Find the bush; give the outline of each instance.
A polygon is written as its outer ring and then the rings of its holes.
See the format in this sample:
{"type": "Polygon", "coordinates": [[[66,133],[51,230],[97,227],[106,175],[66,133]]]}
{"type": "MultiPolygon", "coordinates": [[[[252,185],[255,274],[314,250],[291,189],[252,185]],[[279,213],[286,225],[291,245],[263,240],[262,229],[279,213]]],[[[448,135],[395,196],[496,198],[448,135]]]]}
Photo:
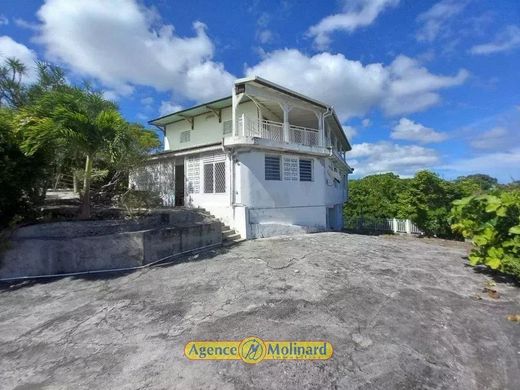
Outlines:
{"type": "Polygon", "coordinates": [[[466,238],[471,239],[475,246],[468,258],[472,266],[483,264],[494,270],[500,271],[514,276],[520,280],[520,191],[511,191],[503,192],[499,195],[488,195],[470,196],[453,202],[454,206],[451,211],[451,226],[454,231],[460,233],[466,238]]]}
{"type": "Polygon", "coordinates": [[[149,191],[142,191],[130,189],[119,197],[119,201],[118,202],[121,207],[125,208],[130,215],[138,214],[139,212],[149,210],[149,209],[159,207],[162,203],[161,199],[157,193],[149,191]]]}
{"type": "Polygon", "coordinates": [[[35,207],[43,203],[47,181],[46,163],[44,158],[40,152],[32,156],[26,156],[19,147],[19,143],[13,130],[11,113],[5,109],[0,109],[0,227],[8,225],[11,220],[17,215],[22,219],[26,217],[33,211],[35,207]]]}

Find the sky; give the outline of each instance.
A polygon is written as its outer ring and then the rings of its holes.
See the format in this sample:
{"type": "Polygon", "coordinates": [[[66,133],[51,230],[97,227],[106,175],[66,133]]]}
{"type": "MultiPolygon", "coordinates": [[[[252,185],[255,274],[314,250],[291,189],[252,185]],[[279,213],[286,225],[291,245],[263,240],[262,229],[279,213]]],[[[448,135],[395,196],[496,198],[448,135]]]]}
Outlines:
{"type": "Polygon", "coordinates": [[[354,178],[376,173],[391,172],[407,177],[422,169],[431,169],[447,179],[478,172],[491,175],[503,182],[520,179],[520,3],[516,0],[420,0],[284,0],[280,1],[72,0],[0,0],[0,58],[17,57],[30,67],[24,82],[34,81],[34,60],[49,61],[63,66],[73,84],[88,80],[118,104],[126,119],[145,124],[152,119],[190,106],[230,95],[233,80],[248,75],[257,75],[333,105],[353,148],[347,155],[347,161],[355,169],[354,178]]]}

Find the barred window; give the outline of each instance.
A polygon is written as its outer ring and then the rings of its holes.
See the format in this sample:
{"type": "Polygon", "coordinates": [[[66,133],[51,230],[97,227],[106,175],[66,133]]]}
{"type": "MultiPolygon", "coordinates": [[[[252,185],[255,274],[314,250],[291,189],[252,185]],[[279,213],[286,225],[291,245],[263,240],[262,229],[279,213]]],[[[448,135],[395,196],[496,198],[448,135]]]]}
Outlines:
{"type": "Polygon", "coordinates": [[[265,180],[281,180],[280,157],[281,156],[265,156],[265,180]]]}
{"type": "Polygon", "coordinates": [[[190,131],[184,131],[180,133],[180,141],[181,143],[185,143],[190,141],[190,137],[191,137],[190,131]]]}
{"type": "Polygon", "coordinates": [[[300,181],[312,181],[312,160],[303,159],[299,159],[299,169],[300,181]]]}
{"type": "Polygon", "coordinates": [[[225,166],[225,162],[216,162],[212,163],[204,163],[204,193],[226,193],[226,183],[225,166]]]}
{"type": "Polygon", "coordinates": [[[186,161],[187,167],[186,173],[187,189],[187,193],[200,193],[200,163],[198,157],[188,157],[186,161]]]}
{"type": "Polygon", "coordinates": [[[283,179],[289,181],[297,181],[298,179],[298,158],[290,157],[285,157],[284,155],[283,160],[283,179]]]}
{"type": "Polygon", "coordinates": [[[223,122],[223,134],[231,134],[232,132],[232,120],[228,120],[223,122]]]}
{"type": "Polygon", "coordinates": [[[225,162],[217,162],[219,163],[215,163],[214,171],[215,193],[224,193],[226,192],[225,171],[225,162]]]}

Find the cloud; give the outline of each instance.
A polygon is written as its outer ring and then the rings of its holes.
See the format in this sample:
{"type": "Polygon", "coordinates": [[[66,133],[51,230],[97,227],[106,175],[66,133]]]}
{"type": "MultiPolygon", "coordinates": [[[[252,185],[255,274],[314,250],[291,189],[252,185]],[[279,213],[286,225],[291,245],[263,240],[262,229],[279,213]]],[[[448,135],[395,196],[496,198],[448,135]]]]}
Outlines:
{"type": "Polygon", "coordinates": [[[414,145],[401,145],[388,142],[380,142],[376,143],[366,143],[354,144],[352,151],[347,153],[347,160],[351,166],[355,167],[355,174],[361,176],[372,174],[390,172],[394,172],[400,175],[409,176],[422,169],[431,168],[439,162],[439,158],[436,152],[432,149],[414,145]]]}
{"type": "Polygon", "coordinates": [[[313,56],[308,56],[295,49],[286,49],[266,53],[261,62],[246,69],[246,74],[260,76],[333,105],[343,121],[351,117],[364,115],[373,108],[378,107],[387,115],[398,115],[420,111],[437,104],[440,100],[439,90],[462,84],[468,76],[467,71],[461,69],[455,76],[444,76],[431,73],[414,59],[401,55],[397,57],[387,66],[379,63],[363,64],[359,61],[349,60],[343,54],[320,53],[313,56]]]}
{"type": "Polygon", "coordinates": [[[451,0],[442,0],[434,5],[428,10],[417,17],[417,22],[422,24],[416,34],[416,40],[421,41],[432,42],[441,34],[446,32],[448,24],[458,15],[462,12],[469,1],[451,0]]]}
{"type": "Polygon", "coordinates": [[[27,74],[22,79],[23,82],[27,82],[29,83],[35,81],[37,77],[36,64],[37,56],[35,52],[24,45],[15,41],[9,36],[0,36],[0,60],[2,63],[4,59],[12,57],[19,59],[27,68],[27,74]]]}
{"type": "Polygon", "coordinates": [[[369,127],[371,124],[371,122],[369,118],[366,118],[362,120],[362,126],[365,127],[369,127]]]}
{"type": "Polygon", "coordinates": [[[419,123],[413,121],[407,118],[401,118],[398,124],[394,126],[390,135],[391,139],[413,141],[423,144],[441,142],[448,138],[447,133],[438,132],[419,123]]]}
{"type": "Polygon", "coordinates": [[[519,128],[515,131],[499,126],[497,126],[476,136],[470,141],[470,145],[475,149],[488,150],[507,150],[513,145],[517,145],[520,140],[519,128]]]}
{"type": "Polygon", "coordinates": [[[400,0],[358,0],[350,1],[344,0],[343,12],[325,17],[317,24],[309,28],[307,35],[314,38],[314,43],[317,48],[324,49],[330,44],[330,34],[336,31],[341,31],[352,32],[361,27],[367,26],[373,23],[380,13],[389,7],[396,6],[400,0]]]}
{"type": "Polygon", "coordinates": [[[0,26],[4,25],[8,25],[9,23],[9,19],[3,15],[0,15],[0,26]]]}
{"type": "Polygon", "coordinates": [[[516,147],[507,151],[502,151],[486,153],[471,157],[457,159],[447,164],[438,167],[456,176],[465,175],[475,173],[482,173],[490,175],[497,178],[502,182],[507,182],[520,179],[520,148],[516,147]]]}
{"type": "Polygon", "coordinates": [[[343,125],[342,127],[344,132],[349,140],[350,140],[357,135],[357,129],[351,126],[347,125],[343,125]]]}
{"type": "Polygon", "coordinates": [[[162,116],[166,115],[182,110],[183,108],[182,106],[168,101],[162,101],[159,110],[159,115],[162,116]]]}
{"type": "Polygon", "coordinates": [[[470,53],[477,55],[484,55],[502,52],[506,52],[515,49],[520,48],[520,27],[514,25],[510,25],[505,27],[502,31],[497,34],[492,42],[476,45],[470,49],[470,53]]]}
{"type": "Polygon", "coordinates": [[[47,58],[67,65],[78,74],[98,79],[106,86],[116,91],[138,85],[150,86],[160,91],[171,91],[175,94],[196,101],[208,100],[230,94],[233,76],[225,70],[223,64],[212,61],[214,46],[206,32],[206,26],[198,21],[193,23],[194,35],[189,37],[179,36],[172,25],[163,23],[157,13],[150,9],[140,5],[134,0],[116,0],[108,2],[99,0],[72,1],[64,0],[47,0],[36,14],[41,22],[36,40],[44,45],[47,58]]]}

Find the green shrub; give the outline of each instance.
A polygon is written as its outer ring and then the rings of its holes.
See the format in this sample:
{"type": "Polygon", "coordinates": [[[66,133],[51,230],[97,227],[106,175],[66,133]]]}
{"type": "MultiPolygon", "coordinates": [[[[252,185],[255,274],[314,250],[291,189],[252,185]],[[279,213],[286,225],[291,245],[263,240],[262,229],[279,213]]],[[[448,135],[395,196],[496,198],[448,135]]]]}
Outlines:
{"type": "Polygon", "coordinates": [[[470,196],[453,202],[453,207],[451,211],[451,226],[454,231],[460,233],[466,238],[471,239],[475,246],[469,257],[470,265],[482,264],[494,269],[514,276],[520,280],[520,191],[503,192],[499,195],[488,195],[470,196]]]}

